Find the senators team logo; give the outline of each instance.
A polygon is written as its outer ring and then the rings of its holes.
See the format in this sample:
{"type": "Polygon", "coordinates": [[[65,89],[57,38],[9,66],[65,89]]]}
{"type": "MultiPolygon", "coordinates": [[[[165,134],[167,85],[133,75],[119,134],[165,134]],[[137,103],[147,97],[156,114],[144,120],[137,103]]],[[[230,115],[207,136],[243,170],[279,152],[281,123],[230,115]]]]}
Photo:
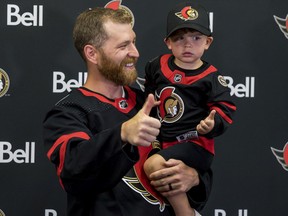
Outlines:
{"type": "Polygon", "coordinates": [[[4,70],[0,68],[0,97],[4,96],[7,92],[9,88],[10,84],[10,81],[8,75],[4,70]]]}
{"type": "Polygon", "coordinates": [[[176,16],[185,21],[190,20],[194,20],[198,18],[198,11],[194,9],[190,6],[186,6],[188,7],[184,7],[180,12],[175,13],[176,16]]]}
{"type": "Polygon", "coordinates": [[[274,15],[274,18],[279,27],[281,31],[288,40],[288,14],[287,14],[285,19],[283,18],[278,17],[274,15]]]}
{"type": "Polygon", "coordinates": [[[0,216],[5,216],[5,214],[0,208],[0,216]]]}
{"type": "Polygon", "coordinates": [[[274,149],[276,148],[271,147],[271,150],[274,155],[279,163],[283,168],[284,170],[288,171],[288,142],[287,142],[282,150],[274,149]]]}
{"type": "Polygon", "coordinates": [[[161,90],[159,96],[156,92],[157,101],[158,100],[162,101],[158,108],[158,115],[161,122],[170,123],[171,123],[175,122],[181,118],[184,112],[184,105],[183,101],[179,95],[174,92],[176,88],[172,87],[166,87],[161,90]]]}
{"type": "Polygon", "coordinates": [[[107,3],[104,7],[106,8],[110,8],[115,10],[120,9],[124,10],[124,11],[132,17],[132,22],[131,24],[133,28],[135,21],[135,20],[134,16],[131,10],[127,7],[123,5],[121,5],[122,1],[123,0],[113,0],[115,1],[111,1],[107,3]]]}
{"type": "Polygon", "coordinates": [[[151,146],[147,147],[139,146],[138,148],[140,157],[138,161],[134,166],[134,169],[129,171],[122,179],[126,185],[130,187],[133,191],[141,195],[144,200],[145,200],[152,205],[158,205],[159,207],[159,211],[162,212],[165,210],[167,204],[164,198],[151,186],[150,181],[147,177],[144,171],[143,167],[146,160],[152,148],[160,148],[160,143],[156,141],[151,146]]]}

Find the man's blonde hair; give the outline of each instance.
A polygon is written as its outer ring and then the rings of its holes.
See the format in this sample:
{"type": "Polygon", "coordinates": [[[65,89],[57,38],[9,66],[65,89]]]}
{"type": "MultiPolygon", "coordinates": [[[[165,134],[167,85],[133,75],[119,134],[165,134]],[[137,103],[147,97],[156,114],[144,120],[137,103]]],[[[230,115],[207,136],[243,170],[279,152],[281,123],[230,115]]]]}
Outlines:
{"type": "Polygon", "coordinates": [[[105,31],[104,24],[109,21],[116,23],[125,24],[132,24],[132,19],[131,15],[122,9],[115,10],[107,8],[92,8],[94,9],[89,9],[81,13],[77,18],[74,27],[73,31],[73,35],[74,45],[79,53],[80,53],[81,57],[85,60],[83,52],[84,47],[89,44],[95,46],[96,48],[100,48],[108,38],[107,32],[105,31]]]}

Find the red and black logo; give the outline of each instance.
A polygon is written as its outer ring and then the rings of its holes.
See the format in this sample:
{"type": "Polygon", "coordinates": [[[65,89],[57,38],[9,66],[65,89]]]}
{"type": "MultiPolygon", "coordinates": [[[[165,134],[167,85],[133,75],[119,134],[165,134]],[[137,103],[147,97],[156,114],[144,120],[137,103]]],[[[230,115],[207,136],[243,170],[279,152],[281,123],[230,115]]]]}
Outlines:
{"type": "Polygon", "coordinates": [[[274,149],[276,148],[271,147],[271,150],[274,155],[279,163],[283,168],[284,170],[288,171],[288,142],[287,142],[282,150],[274,149]]]}
{"type": "Polygon", "coordinates": [[[123,10],[132,17],[132,22],[131,24],[133,28],[135,22],[134,15],[131,10],[127,7],[121,4],[122,2],[122,0],[113,0],[109,2],[103,7],[108,8],[115,10],[121,9],[123,10]]]}
{"type": "Polygon", "coordinates": [[[281,18],[277,16],[274,15],[275,22],[276,22],[281,31],[288,40],[288,15],[287,13],[286,18],[281,18]]]}

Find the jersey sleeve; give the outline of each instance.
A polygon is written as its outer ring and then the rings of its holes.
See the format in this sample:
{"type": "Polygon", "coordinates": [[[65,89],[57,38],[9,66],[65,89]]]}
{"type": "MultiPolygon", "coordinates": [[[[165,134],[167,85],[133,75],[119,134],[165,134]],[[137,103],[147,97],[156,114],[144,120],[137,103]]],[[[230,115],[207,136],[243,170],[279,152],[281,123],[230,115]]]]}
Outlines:
{"type": "Polygon", "coordinates": [[[214,77],[212,78],[211,89],[212,89],[208,98],[207,106],[208,106],[210,111],[215,110],[216,110],[215,121],[215,125],[213,129],[210,133],[206,134],[207,137],[212,138],[220,135],[224,133],[227,129],[233,122],[233,119],[235,115],[236,110],[236,106],[232,99],[231,95],[230,94],[230,89],[229,89],[225,80],[223,76],[217,72],[211,75],[214,77]]]}
{"type": "Polygon", "coordinates": [[[44,144],[47,149],[47,155],[50,161],[55,164],[60,182],[64,189],[71,194],[90,193],[99,193],[115,186],[126,173],[135,164],[139,157],[137,148],[129,144],[123,144],[121,140],[120,129],[121,131],[121,122],[113,123],[105,120],[108,116],[113,114],[108,112],[105,116],[99,115],[99,120],[111,126],[92,133],[90,123],[84,120],[88,116],[82,116],[76,112],[69,112],[59,108],[55,108],[48,113],[44,121],[44,129],[43,133],[44,139],[44,144]]]}

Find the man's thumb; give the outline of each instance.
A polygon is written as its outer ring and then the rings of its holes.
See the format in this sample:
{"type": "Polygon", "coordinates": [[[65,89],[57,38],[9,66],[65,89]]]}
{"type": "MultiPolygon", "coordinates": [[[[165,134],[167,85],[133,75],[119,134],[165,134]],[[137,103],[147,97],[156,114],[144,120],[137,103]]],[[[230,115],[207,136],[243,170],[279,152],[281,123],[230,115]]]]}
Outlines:
{"type": "Polygon", "coordinates": [[[152,109],[156,104],[153,94],[149,94],[145,103],[142,108],[143,112],[145,113],[143,114],[149,115],[152,109]]]}

